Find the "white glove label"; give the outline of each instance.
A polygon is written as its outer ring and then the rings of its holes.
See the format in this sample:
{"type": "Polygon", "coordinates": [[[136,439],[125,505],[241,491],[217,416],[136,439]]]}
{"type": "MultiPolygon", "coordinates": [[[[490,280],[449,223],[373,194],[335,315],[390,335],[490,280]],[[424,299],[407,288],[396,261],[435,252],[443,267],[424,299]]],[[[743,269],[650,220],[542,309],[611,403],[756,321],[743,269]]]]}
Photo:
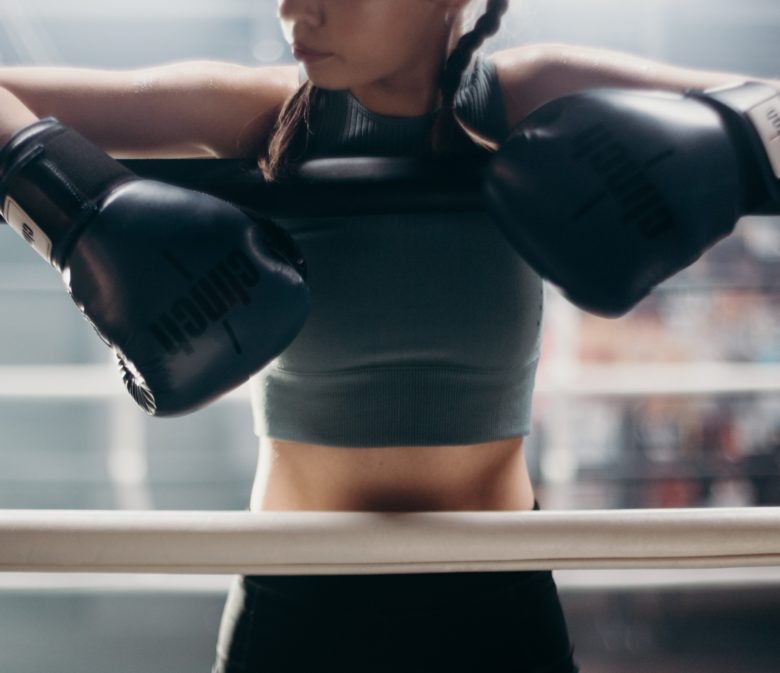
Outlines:
{"type": "Polygon", "coordinates": [[[4,216],[8,224],[13,229],[31,245],[41,257],[43,257],[50,264],[52,244],[51,241],[46,235],[21,207],[12,199],[12,198],[7,197],[3,208],[4,216]]]}
{"type": "Polygon", "coordinates": [[[776,178],[780,179],[780,95],[774,97],[754,107],[748,111],[749,116],[760,136],[766,150],[776,178]]]}

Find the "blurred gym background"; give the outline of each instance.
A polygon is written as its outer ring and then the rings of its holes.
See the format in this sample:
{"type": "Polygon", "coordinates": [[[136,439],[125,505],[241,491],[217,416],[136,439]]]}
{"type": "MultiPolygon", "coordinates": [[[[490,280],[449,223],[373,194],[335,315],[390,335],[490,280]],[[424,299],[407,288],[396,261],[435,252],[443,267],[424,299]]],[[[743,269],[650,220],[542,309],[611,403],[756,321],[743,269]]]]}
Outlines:
{"type": "MultiPolygon", "coordinates": [[[[543,358],[528,449],[540,501],[546,509],[749,506],[780,505],[780,218],[744,218],[736,234],[715,247],[698,264],[665,284],[626,318],[607,321],[578,312],[548,287],[543,358]]],[[[147,418],[124,392],[109,354],[73,306],[56,274],[5,227],[0,230],[0,508],[241,510],[247,507],[257,451],[247,393],[244,389],[191,416],[164,420],[147,418]]],[[[780,572],[773,569],[713,571],[571,571],[556,573],[584,672],[776,673],[780,668],[780,572]]],[[[0,673],[101,673],[190,673],[210,670],[227,577],[0,574],[0,673]]],[[[184,60],[225,60],[255,66],[294,62],[281,36],[273,0],[66,0],[0,0],[0,66],[37,65],[127,69],[184,60]]],[[[773,0],[514,0],[501,34],[486,45],[489,52],[524,43],[564,42],[610,48],[685,66],[780,78],[780,4],[773,0]]]]}

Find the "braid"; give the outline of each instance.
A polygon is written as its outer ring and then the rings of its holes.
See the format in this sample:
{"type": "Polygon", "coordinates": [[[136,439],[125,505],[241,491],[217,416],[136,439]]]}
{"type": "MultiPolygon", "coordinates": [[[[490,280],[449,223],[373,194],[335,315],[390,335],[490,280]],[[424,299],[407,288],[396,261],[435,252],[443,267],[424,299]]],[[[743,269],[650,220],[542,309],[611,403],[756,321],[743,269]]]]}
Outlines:
{"type": "Polygon", "coordinates": [[[475,145],[488,150],[488,145],[471,135],[457,116],[454,108],[456,95],[465,72],[472,60],[474,54],[488,38],[496,34],[500,27],[502,18],[509,8],[509,0],[488,0],[486,11],[478,20],[473,30],[462,36],[447,60],[440,81],[442,100],[442,106],[431,133],[431,150],[434,155],[468,153],[474,150],[475,145]]]}

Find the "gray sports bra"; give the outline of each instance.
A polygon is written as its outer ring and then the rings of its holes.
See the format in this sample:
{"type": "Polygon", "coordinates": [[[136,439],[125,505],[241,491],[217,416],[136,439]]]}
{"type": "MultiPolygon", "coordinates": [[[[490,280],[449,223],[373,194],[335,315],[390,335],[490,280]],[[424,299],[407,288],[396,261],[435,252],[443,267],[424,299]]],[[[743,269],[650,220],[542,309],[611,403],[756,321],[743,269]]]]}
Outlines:
{"type": "MultiPolygon", "coordinates": [[[[479,443],[529,434],[532,392],[539,354],[543,301],[542,280],[520,259],[485,213],[358,216],[314,219],[276,219],[298,242],[307,260],[312,306],[307,323],[290,346],[250,382],[256,434],[294,441],[346,447],[463,444],[479,443]]],[[[419,155],[424,146],[435,115],[407,118],[378,115],[362,106],[349,91],[324,91],[313,117],[310,156],[388,155],[419,155]]],[[[476,55],[455,100],[460,115],[487,136],[500,142],[508,133],[495,67],[488,57],[476,55]]]]}

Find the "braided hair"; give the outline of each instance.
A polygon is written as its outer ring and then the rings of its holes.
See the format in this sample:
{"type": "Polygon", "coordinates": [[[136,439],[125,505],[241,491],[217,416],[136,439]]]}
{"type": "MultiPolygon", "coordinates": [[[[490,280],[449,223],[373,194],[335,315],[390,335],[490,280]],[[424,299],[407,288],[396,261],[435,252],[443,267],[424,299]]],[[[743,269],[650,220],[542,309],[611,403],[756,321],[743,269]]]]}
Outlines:
{"type": "Polygon", "coordinates": [[[460,86],[463,76],[477,51],[488,38],[496,34],[500,27],[502,18],[509,8],[509,0],[488,0],[485,12],[478,20],[473,30],[462,36],[447,60],[440,82],[442,105],[431,132],[430,143],[431,154],[436,156],[474,153],[475,149],[492,150],[497,149],[467,127],[455,112],[455,97],[460,86]]]}
{"type": "MultiPolygon", "coordinates": [[[[444,156],[483,153],[496,149],[494,145],[482,138],[458,117],[455,110],[455,98],[463,77],[477,51],[486,40],[498,32],[503,17],[509,7],[509,0],[487,0],[486,9],[471,31],[461,37],[447,60],[440,79],[440,86],[442,103],[431,130],[429,152],[433,156],[444,156]]],[[[266,181],[279,181],[288,176],[291,170],[305,155],[311,134],[311,111],[315,109],[321,91],[308,80],[283,105],[258,163],[266,181]]]]}

